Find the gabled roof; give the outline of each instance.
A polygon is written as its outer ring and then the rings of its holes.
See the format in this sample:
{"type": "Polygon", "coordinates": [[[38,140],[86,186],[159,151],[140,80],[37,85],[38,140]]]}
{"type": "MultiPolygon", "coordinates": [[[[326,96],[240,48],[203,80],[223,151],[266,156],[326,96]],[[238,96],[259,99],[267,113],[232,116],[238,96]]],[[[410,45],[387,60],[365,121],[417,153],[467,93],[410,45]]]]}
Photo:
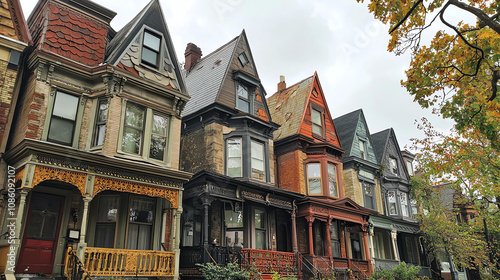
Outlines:
{"type": "Polygon", "coordinates": [[[362,113],[363,115],[362,109],[359,109],[352,112],[348,113],[333,120],[338,133],[338,136],[343,148],[344,148],[348,157],[351,153],[351,150],[358,122],[362,113]]]}
{"type": "Polygon", "coordinates": [[[28,30],[24,15],[20,4],[19,0],[7,0],[1,2],[0,7],[0,35],[22,42],[26,44],[32,44],[31,40],[31,36],[28,30]]]}
{"type": "Polygon", "coordinates": [[[375,133],[371,135],[373,147],[375,151],[376,156],[379,163],[382,164],[382,160],[386,150],[387,143],[388,143],[391,132],[394,129],[391,128],[375,133]]]}
{"type": "Polygon", "coordinates": [[[190,71],[184,70],[182,71],[186,85],[187,90],[191,97],[184,108],[183,115],[186,116],[191,114],[216,102],[216,99],[229,69],[230,62],[238,42],[244,33],[244,32],[213,52],[202,58],[190,71]]]}
{"type": "Polygon", "coordinates": [[[310,93],[314,75],[313,75],[281,91],[277,92],[267,99],[270,112],[274,122],[278,123],[281,127],[273,134],[275,135],[274,139],[275,141],[289,136],[298,134],[305,110],[308,102],[307,101],[310,93]]]}
{"type": "Polygon", "coordinates": [[[160,4],[159,0],[151,0],[139,13],[114,36],[107,46],[105,62],[113,66],[116,66],[141,77],[149,79],[184,93],[185,93],[185,87],[176,54],[160,4]],[[163,67],[156,71],[141,66],[140,47],[142,43],[140,40],[143,31],[146,27],[162,34],[164,40],[162,40],[163,48],[163,67]]]}

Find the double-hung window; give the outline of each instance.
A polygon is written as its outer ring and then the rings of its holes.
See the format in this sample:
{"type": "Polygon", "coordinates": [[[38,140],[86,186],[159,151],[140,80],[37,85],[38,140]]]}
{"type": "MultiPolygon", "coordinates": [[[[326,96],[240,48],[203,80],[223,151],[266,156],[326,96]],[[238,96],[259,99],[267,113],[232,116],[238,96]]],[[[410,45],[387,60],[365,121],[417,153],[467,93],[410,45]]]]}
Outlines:
{"type": "Polygon", "coordinates": [[[360,157],[363,159],[367,159],[366,150],[366,141],[360,139],[359,141],[359,145],[360,157]]]}
{"type": "Polygon", "coordinates": [[[248,87],[238,83],[237,86],[237,98],[238,96],[237,105],[238,109],[244,112],[249,113],[250,111],[250,98],[249,91],[248,87]]]}
{"type": "Polygon", "coordinates": [[[401,210],[403,216],[408,217],[409,213],[408,202],[408,198],[406,193],[401,192],[400,194],[401,210]]]}
{"type": "Polygon", "coordinates": [[[323,121],[322,112],[313,108],[312,109],[311,115],[312,125],[312,130],[313,134],[320,135],[318,136],[323,136],[323,121]]]}
{"type": "Polygon", "coordinates": [[[321,164],[319,163],[311,163],[307,165],[307,180],[309,192],[310,195],[320,195],[323,193],[322,191],[321,164]]]}
{"type": "Polygon", "coordinates": [[[266,177],[265,166],[265,146],[263,143],[252,140],[251,143],[251,177],[254,179],[265,181],[266,177]]]}
{"type": "Polygon", "coordinates": [[[165,161],[168,152],[166,151],[168,140],[169,122],[169,118],[150,109],[131,102],[127,102],[124,111],[123,129],[121,145],[121,151],[126,153],[139,155],[146,159],[151,159],[161,161],[165,161]]]}
{"type": "Polygon", "coordinates": [[[228,202],[225,205],[224,215],[226,231],[226,245],[232,247],[236,246],[241,248],[243,245],[243,230],[244,226],[243,219],[243,211],[240,209],[234,209],[228,202]]]}
{"type": "Polygon", "coordinates": [[[389,160],[389,167],[391,172],[396,175],[398,174],[398,169],[397,162],[396,158],[390,157],[389,160]]]}
{"type": "Polygon", "coordinates": [[[51,114],[49,127],[46,140],[48,141],[71,146],[73,142],[77,125],[77,121],[79,102],[79,97],[59,91],[55,92],[55,99],[53,105],[52,114],[51,114]]]}
{"type": "Polygon", "coordinates": [[[337,180],[336,169],[335,165],[329,164],[328,165],[328,178],[329,190],[330,196],[334,197],[338,197],[338,187],[337,180]]]}
{"type": "Polygon", "coordinates": [[[387,194],[389,213],[391,215],[398,215],[397,204],[396,195],[396,191],[388,191],[387,194]]]}
{"type": "Polygon", "coordinates": [[[127,248],[137,250],[147,250],[151,249],[154,218],[155,202],[153,198],[135,196],[131,196],[129,203],[129,221],[127,237],[127,248]]]}
{"type": "Polygon", "coordinates": [[[226,142],[227,151],[226,154],[227,159],[226,162],[227,169],[226,174],[231,177],[242,177],[242,138],[229,138],[226,142]]]}
{"type": "Polygon", "coordinates": [[[143,43],[142,48],[142,62],[150,66],[157,68],[160,60],[160,55],[161,37],[158,36],[148,31],[144,31],[143,43]]]}
{"type": "Polygon", "coordinates": [[[108,99],[104,98],[98,100],[98,106],[96,118],[94,131],[93,146],[102,146],[104,142],[104,141],[106,126],[107,117],[108,113],[109,103],[108,99]]]}
{"type": "Polygon", "coordinates": [[[255,208],[254,211],[254,216],[255,236],[255,240],[254,249],[266,250],[266,211],[263,209],[255,208]]]}
{"type": "Polygon", "coordinates": [[[363,185],[364,197],[364,205],[366,208],[373,209],[375,210],[374,195],[374,185],[367,183],[364,182],[362,185],[363,185]]]}

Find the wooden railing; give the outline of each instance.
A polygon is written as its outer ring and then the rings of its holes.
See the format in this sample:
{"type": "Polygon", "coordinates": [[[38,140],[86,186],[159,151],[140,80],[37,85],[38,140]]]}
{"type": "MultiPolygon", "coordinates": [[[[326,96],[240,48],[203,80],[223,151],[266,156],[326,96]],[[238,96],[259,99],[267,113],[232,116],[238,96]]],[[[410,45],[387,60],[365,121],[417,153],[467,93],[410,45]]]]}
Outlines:
{"type": "Polygon", "coordinates": [[[297,274],[297,263],[295,253],[262,250],[252,249],[241,249],[241,253],[244,260],[241,265],[245,266],[254,265],[258,272],[262,274],[271,274],[277,272],[282,275],[297,274]]]}
{"type": "Polygon", "coordinates": [[[174,276],[175,258],[175,253],[171,252],[159,251],[135,250],[117,249],[99,248],[87,247],[85,251],[83,265],[85,270],[92,276],[131,276],[154,277],[163,277],[174,276]]]}
{"type": "Polygon", "coordinates": [[[64,272],[64,276],[69,280],[91,280],[91,278],[88,273],[83,267],[83,265],[78,257],[72,247],[68,247],[65,260],[64,272]]]}

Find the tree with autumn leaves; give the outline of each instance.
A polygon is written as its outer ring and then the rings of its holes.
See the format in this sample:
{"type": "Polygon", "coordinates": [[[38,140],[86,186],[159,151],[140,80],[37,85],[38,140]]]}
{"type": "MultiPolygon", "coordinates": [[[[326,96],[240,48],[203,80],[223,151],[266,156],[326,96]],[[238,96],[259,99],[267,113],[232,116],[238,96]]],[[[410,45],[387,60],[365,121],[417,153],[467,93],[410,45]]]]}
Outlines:
{"type": "Polygon", "coordinates": [[[415,194],[426,212],[421,218],[423,231],[428,238],[428,242],[437,250],[445,251],[453,256],[455,263],[471,268],[487,268],[492,270],[493,275],[498,276],[500,257],[500,153],[500,99],[498,92],[500,73],[500,1],[483,0],[367,0],[369,11],[378,19],[389,26],[390,39],[387,50],[399,54],[411,51],[412,59],[402,84],[417,103],[424,108],[432,108],[434,114],[456,121],[452,132],[445,133],[437,132],[425,118],[418,125],[425,133],[425,137],[414,141],[421,167],[425,177],[414,180],[415,194]],[[473,208],[475,219],[457,224],[457,206],[473,208]],[[455,204],[446,206],[440,202],[444,188],[455,192],[455,204]],[[458,22],[454,21],[457,17],[465,19],[458,22]]]}

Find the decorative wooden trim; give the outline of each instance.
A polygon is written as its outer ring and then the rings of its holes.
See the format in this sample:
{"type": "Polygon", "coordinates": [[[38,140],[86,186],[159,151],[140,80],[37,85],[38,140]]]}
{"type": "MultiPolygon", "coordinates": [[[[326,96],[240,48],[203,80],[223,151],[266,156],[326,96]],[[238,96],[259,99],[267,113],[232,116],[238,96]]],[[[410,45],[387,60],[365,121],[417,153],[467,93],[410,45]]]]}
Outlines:
{"type": "Polygon", "coordinates": [[[126,192],[154,197],[158,197],[166,199],[171,202],[173,208],[178,208],[178,203],[179,191],[177,190],[170,189],[142,184],[122,180],[96,176],[94,182],[94,196],[103,191],[108,190],[112,190],[122,192],[126,192]]]}
{"type": "Polygon", "coordinates": [[[86,174],[77,172],[63,170],[44,166],[36,165],[32,185],[33,187],[44,181],[49,180],[56,180],[65,182],[76,186],[83,196],[85,194],[86,174]]]}

